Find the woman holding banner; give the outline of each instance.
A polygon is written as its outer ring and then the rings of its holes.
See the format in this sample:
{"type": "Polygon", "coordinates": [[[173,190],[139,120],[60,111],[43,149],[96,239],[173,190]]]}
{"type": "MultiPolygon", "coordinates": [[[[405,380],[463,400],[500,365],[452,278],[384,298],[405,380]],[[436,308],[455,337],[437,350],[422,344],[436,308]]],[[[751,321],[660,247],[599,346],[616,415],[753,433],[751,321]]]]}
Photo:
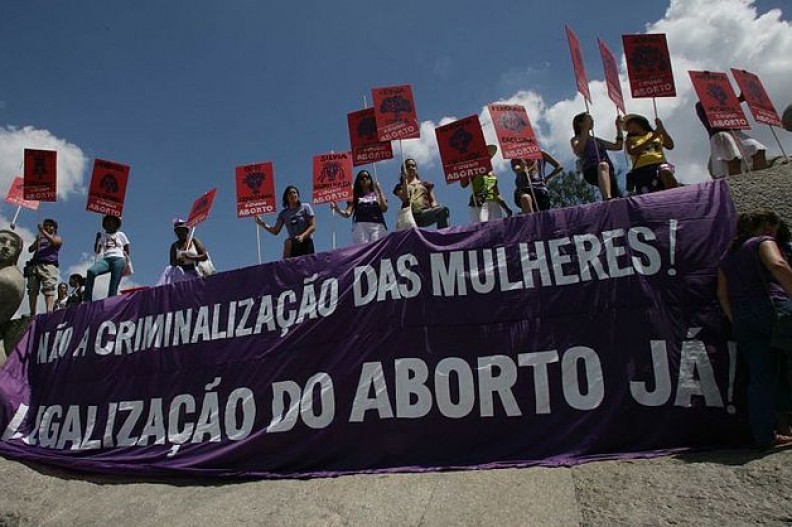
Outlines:
{"type": "Polygon", "coordinates": [[[412,211],[415,222],[418,227],[426,227],[436,223],[438,228],[445,228],[449,226],[449,220],[450,212],[448,208],[439,204],[434,195],[434,184],[420,179],[417,168],[416,160],[407,157],[402,166],[402,174],[403,188],[406,192],[411,204],[412,211]]]}
{"type": "Polygon", "coordinates": [[[116,296],[122,276],[123,271],[130,254],[130,242],[126,235],[119,230],[122,224],[121,218],[111,215],[104,215],[102,222],[104,233],[98,232],[95,240],[94,251],[98,257],[92,266],[86,272],[85,297],[86,301],[92,301],[93,288],[96,277],[110,272],[110,281],[108,291],[108,297],[116,296]]]}
{"type": "Polygon", "coordinates": [[[604,201],[622,197],[615,176],[614,166],[606,150],[617,151],[622,149],[624,140],[622,133],[622,117],[618,115],[615,122],[617,134],[614,142],[610,142],[594,136],[592,132],[594,122],[592,117],[587,113],[580,113],[573,118],[573,128],[575,135],[570,141],[573,151],[582,162],[582,171],[584,179],[591,185],[598,186],[604,201]]]}
{"type": "MultiPolygon", "coordinates": [[[[695,104],[696,113],[709,136],[710,148],[710,156],[708,162],[709,171],[711,176],[716,179],[738,174],[742,172],[744,164],[751,170],[762,170],[768,167],[766,156],[766,148],[762,143],[748,135],[745,131],[720,128],[714,128],[710,124],[703,106],[700,101],[695,104]]],[[[744,98],[741,94],[738,100],[744,102],[744,98]]]]}
{"type": "Polygon", "coordinates": [[[523,214],[528,214],[538,211],[550,210],[551,206],[547,183],[563,171],[562,165],[549,153],[541,150],[542,160],[513,159],[511,163],[512,169],[515,174],[514,204],[520,208],[523,214]],[[546,174],[546,167],[548,163],[554,167],[550,174],[546,174]]]}
{"type": "Polygon", "coordinates": [[[664,148],[670,150],[674,148],[673,140],[664,127],[661,119],[655,119],[656,129],[653,130],[647,119],[641,115],[629,114],[624,117],[624,129],[627,133],[626,146],[627,154],[631,156],[633,165],[631,170],[627,175],[627,189],[635,189],[638,194],[644,194],[677,187],[678,183],[674,174],[674,166],[668,163],[663,152],[664,148]]]}
{"type": "Polygon", "coordinates": [[[285,190],[282,199],[283,208],[278,215],[275,225],[271,226],[267,225],[259,216],[255,216],[255,222],[267,231],[274,235],[278,235],[285,224],[289,237],[284,241],[283,259],[313,254],[315,251],[312,236],[316,229],[316,222],[314,213],[310,205],[301,203],[299,191],[294,185],[288,185],[285,190]]]}
{"type": "Polygon", "coordinates": [[[352,235],[354,244],[361,244],[382,239],[387,233],[384,215],[388,208],[388,203],[378,182],[374,182],[368,170],[362,170],[357,173],[353,186],[353,200],[348,202],[345,209],[340,209],[333,201],[330,205],[332,210],[345,218],[352,217],[354,225],[352,235]]]}
{"type": "Polygon", "coordinates": [[[165,269],[156,285],[158,286],[192,279],[200,277],[196,264],[209,258],[206,248],[201,241],[194,237],[189,238],[189,229],[185,221],[177,218],[173,223],[174,233],[177,239],[170,247],[169,265],[165,269]]]}

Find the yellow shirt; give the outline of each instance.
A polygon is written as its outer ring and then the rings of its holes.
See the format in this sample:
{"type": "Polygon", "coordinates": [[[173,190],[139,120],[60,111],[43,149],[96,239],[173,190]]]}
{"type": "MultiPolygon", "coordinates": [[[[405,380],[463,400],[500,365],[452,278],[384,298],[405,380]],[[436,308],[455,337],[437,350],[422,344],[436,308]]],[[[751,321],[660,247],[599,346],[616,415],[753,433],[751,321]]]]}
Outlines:
{"type": "Polygon", "coordinates": [[[633,136],[627,138],[628,147],[639,146],[649,143],[647,148],[637,155],[631,156],[633,161],[633,170],[645,166],[664,163],[668,162],[663,154],[662,140],[659,136],[652,139],[652,133],[650,132],[643,136],[633,136]]]}

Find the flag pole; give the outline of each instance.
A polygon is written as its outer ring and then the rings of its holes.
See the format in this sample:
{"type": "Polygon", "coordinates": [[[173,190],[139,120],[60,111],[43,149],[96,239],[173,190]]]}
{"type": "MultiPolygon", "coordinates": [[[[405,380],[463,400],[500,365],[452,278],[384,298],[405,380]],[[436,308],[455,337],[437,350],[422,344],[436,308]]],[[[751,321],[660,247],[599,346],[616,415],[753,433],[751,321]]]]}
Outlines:
{"type": "Polygon", "coordinates": [[[13,218],[10,224],[10,229],[15,231],[16,223],[22,207],[18,206],[15,213],[13,218]]]}
{"type": "MultiPolygon", "coordinates": [[[[378,180],[377,167],[377,162],[375,161],[372,163],[373,167],[374,177],[374,182],[379,184],[378,180]]],[[[363,96],[363,108],[364,110],[368,108],[367,98],[365,94],[363,96]]]]}
{"type": "Polygon", "coordinates": [[[261,241],[260,234],[260,230],[258,225],[254,220],[254,226],[256,230],[257,248],[258,264],[260,265],[262,264],[261,241]]]}
{"type": "Polygon", "coordinates": [[[789,158],[786,153],[775,131],[775,127],[771,125],[768,125],[778,145],[783,156],[787,162],[789,162],[789,158]]]}

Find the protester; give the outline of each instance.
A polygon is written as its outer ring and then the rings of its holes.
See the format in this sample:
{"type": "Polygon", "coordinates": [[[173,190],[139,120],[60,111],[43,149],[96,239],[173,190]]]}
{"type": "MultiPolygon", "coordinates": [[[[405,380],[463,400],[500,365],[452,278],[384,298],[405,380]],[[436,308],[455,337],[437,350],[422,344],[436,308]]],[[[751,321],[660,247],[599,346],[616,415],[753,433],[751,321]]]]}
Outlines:
{"type": "Polygon", "coordinates": [[[122,223],[121,218],[110,215],[105,215],[101,223],[105,233],[97,232],[94,248],[94,252],[98,257],[92,266],[88,269],[85,286],[85,301],[93,301],[93,290],[96,277],[110,273],[110,279],[108,291],[108,297],[116,296],[125,266],[130,255],[130,243],[128,237],[120,229],[122,223]]]}
{"type": "Polygon", "coordinates": [[[622,121],[621,116],[617,116],[615,123],[617,132],[615,142],[606,141],[593,135],[593,118],[587,113],[580,113],[573,118],[573,128],[575,135],[570,141],[573,151],[581,160],[581,168],[583,176],[588,184],[599,187],[603,200],[607,201],[621,196],[616,178],[613,164],[606,150],[617,151],[623,148],[622,121]]]}
{"type": "Polygon", "coordinates": [[[29,306],[31,317],[37,313],[37,302],[39,291],[44,295],[46,312],[51,312],[54,306],[56,285],[58,281],[59,252],[62,246],[62,240],[58,234],[58,224],[55,220],[47,218],[38,226],[38,233],[33,243],[29,247],[27,251],[34,254],[27,266],[28,292],[29,306]]]}
{"type": "Polygon", "coordinates": [[[197,266],[199,262],[206,261],[209,257],[205,247],[201,241],[194,237],[189,239],[189,230],[184,219],[175,219],[173,224],[174,233],[177,239],[170,247],[169,256],[169,262],[156,284],[157,286],[175,283],[200,277],[197,266]]]}
{"type": "Polygon", "coordinates": [[[627,190],[635,189],[637,194],[644,194],[677,187],[678,183],[676,179],[674,166],[668,163],[663,151],[664,148],[670,150],[674,148],[673,140],[664,127],[662,122],[659,118],[654,120],[657,129],[653,130],[647,119],[641,115],[629,114],[624,117],[624,129],[627,133],[626,142],[626,150],[632,159],[632,169],[627,175],[627,190]]]}
{"type": "Polygon", "coordinates": [[[404,178],[402,177],[399,183],[396,184],[393,190],[393,194],[399,198],[401,204],[395,226],[396,231],[417,227],[412,211],[411,204],[403,182],[404,178]]]}
{"type": "MultiPolygon", "coordinates": [[[[710,175],[714,178],[722,178],[728,175],[740,174],[745,166],[753,170],[761,170],[767,168],[766,147],[758,141],[752,138],[742,130],[735,130],[720,128],[714,128],[710,125],[701,101],[695,104],[696,113],[710,138],[710,154],[708,165],[710,175]],[[744,165],[743,154],[749,159],[750,163],[744,165]]],[[[744,97],[740,94],[739,101],[744,101],[744,97]]]]}
{"type": "Polygon", "coordinates": [[[269,227],[259,216],[255,216],[255,222],[273,235],[278,235],[285,224],[289,237],[284,241],[283,259],[313,254],[315,251],[312,236],[316,229],[316,221],[314,213],[310,205],[300,201],[299,189],[291,185],[286,187],[282,199],[283,208],[278,215],[275,225],[269,227]]]}
{"type": "Polygon", "coordinates": [[[718,275],[717,295],[724,312],[732,324],[734,337],[738,345],[738,350],[748,363],[748,406],[750,427],[755,445],[761,448],[792,444],[792,437],[778,434],[775,429],[776,399],[779,395],[778,386],[779,353],[771,348],[776,311],[792,312],[792,269],[782,255],[774,238],[779,227],[779,216],[770,210],[762,209],[754,212],[740,214],[737,224],[737,232],[721,262],[718,275]]]}
{"type": "Polygon", "coordinates": [[[374,182],[368,170],[362,170],[357,173],[353,186],[353,200],[348,202],[345,209],[339,209],[335,202],[330,204],[332,210],[345,218],[352,217],[354,225],[352,235],[354,244],[360,244],[378,240],[387,234],[387,230],[384,215],[388,208],[388,203],[378,182],[374,182]]]}
{"type": "Polygon", "coordinates": [[[63,309],[68,306],[68,285],[64,282],[60,282],[57,287],[57,297],[54,303],[54,310],[63,309]]]}
{"type": "Polygon", "coordinates": [[[68,306],[80,304],[84,298],[84,291],[85,279],[82,275],[74,273],[70,275],[68,283],[72,290],[68,298],[67,302],[68,306]]]}
{"type": "Polygon", "coordinates": [[[411,204],[413,216],[418,227],[427,227],[434,224],[439,228],[445,228],[449,226],[449,219],[450,213],[448,208],[439,204],[434,195],[434,184],[420,179],[416,162],[413,158],[409,158],[404,161],[402,168],[402,175],[404,179],[404,186],[411,204]]]}
{"type": "Polygon", "coordinates": [[[538,211],[549,210],[551,206],[547,183],[563,171],[562,165],[549,153],[542,151],[542,159],[538,160],[512,159],[511,163],[512,169],[515,174],[515,181],[514,202],[524,215],[538,211]],[[546,168],[547,164],[553,165],[553,170],[550,174],[546,174],[546,168]]]}
{"type": "MultiPolygon", "coordinates": [[[[488,174],[461,178],[460,183],[462,189],[472,185],[472,192],[469,201],[470,214],[472,223],[476,224],[502,218],[504,211],[508,217],[513,215],[511,210],[503,199],[498,188],[497,177],[491,170],[488,174]]],[[[493,145],[487,145],[490,158],[494,157],[497,152],[497,146],[493,145]]]]}

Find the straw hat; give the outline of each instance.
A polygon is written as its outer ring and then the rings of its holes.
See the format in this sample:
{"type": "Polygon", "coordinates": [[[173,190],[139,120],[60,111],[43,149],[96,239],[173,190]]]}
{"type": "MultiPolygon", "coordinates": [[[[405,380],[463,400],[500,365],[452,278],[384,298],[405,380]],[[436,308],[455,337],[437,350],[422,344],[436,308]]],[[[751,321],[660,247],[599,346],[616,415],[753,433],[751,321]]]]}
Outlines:
{"type": "Polygon", "coordinates": [[[629,122],[634,120],[639,122],[647,131],[652,130],[651,124],[649,122],[647,118],[641,115],[637,114],[628,114],[623,117],[623,124],[622,126],[625,131],[629,122]]]}

